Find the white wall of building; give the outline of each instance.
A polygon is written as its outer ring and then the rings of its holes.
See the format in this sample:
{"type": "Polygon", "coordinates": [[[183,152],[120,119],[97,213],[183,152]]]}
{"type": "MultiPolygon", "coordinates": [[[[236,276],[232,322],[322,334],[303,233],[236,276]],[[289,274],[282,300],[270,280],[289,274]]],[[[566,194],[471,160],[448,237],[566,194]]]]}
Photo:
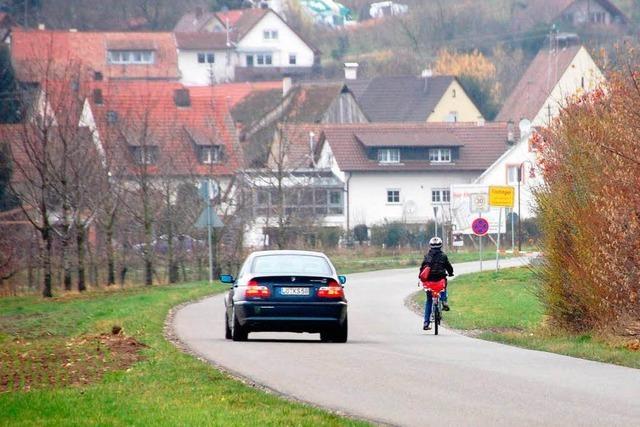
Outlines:
{"type": "Polygon", "coordinates": [[[535,165],[537,165],[536,152],[530,150],[529,135],[525,135],[516,145],[509,150],[478,178],[473,183],[489,185],[512,185],[516,190],[514,206],[514,212],[519,213],[523,219],[535,216],[535,200],[533,194],[533,190],[542,184],[541,173],[535,165]],[[518,199],[518,186],[517,177],[514,177],[513,171],[509,175],[509,169],[522,167],[522,181],[520,184],[520,199],[518,199]],[[535,177],[531,177],[531,171],[533,167],[535,177]]]}
{"type": "MultiPolygon", "coordinates": [[[[382,223],[386,220],[390,221],[403,220],[410,223],[419,223],[434,219],[434,213],[432,201],[432,189],[449,189],[450,185],[455,184],[471,183],[478,176],[477,172],[458,171],[454,172],[357,172],[352,174],[349,183],[349,199],[350,227],[360,224],[365,224],[369,226],[382,223]],[[387,203],[387,190],[400,190],[400,203],[387,203]]],[[[437,219],[441,220],[442,210],[437,219]]]]}
{"type": "MultiPolygon", "coordinates": [[[[580,93],[593,90],[599,86],[604,80],[604,76],[591,56],[583,46],[578,52],[571,64],[564,72],[553,89],[547,101],[532,121],[532,126],[548,126],[550,117],[552,119],[558,115],[562,106],[566,104],[567,98],[580,93]]],[[[554,80],[558,76],[550,76],[554,80]]]]}
{"type": "MultiPolygon", "coordinates": [[[[238,63],[239,66],[246,66],[246,54],[272,53],[273,62],[269,67],[311,67],[314,63],[314,53],[304,41],[284,22],[275,14],[271,12],[266,15],[237,45],[237,51],[239,56],[238,63]],[[278,32],[278,39],[264,39],[264,32],[268,30],[274,30],[278,32]],[[292,53],[296,55],[296,65],[289,65],[289,57],[292,53]]],[[[254,58],[254,67],[260,67],[255,60],[254,58]]]]}
{"type": "Polygon", "coordinates": [[[201,86],[232,81],[234,79],[234,75],[236,60],[236,54],[231,50],[178,50],[178,64],[181,74],[181,83],[185,85],[201,86]],[[198,53],[214,53],[214,63],[198,63],[198,53]]]}

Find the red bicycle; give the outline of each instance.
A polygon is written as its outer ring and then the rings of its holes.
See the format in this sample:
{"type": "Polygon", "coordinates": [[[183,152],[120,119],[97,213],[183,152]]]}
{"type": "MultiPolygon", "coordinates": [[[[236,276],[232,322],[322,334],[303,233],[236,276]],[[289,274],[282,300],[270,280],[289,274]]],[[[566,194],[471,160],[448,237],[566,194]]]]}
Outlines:
{"type": "Polygon", "coordinates": [[[437,281],[422,282],[423,288],[427,294],[427,298],[430,293],[432,299],[431,314],[430,321],[433,322],[434,328],[434,334],[438,336],[440,322],[442,317],[442,308],[441,293],[446,290],[446,279],[442,279],[437,281]]]}

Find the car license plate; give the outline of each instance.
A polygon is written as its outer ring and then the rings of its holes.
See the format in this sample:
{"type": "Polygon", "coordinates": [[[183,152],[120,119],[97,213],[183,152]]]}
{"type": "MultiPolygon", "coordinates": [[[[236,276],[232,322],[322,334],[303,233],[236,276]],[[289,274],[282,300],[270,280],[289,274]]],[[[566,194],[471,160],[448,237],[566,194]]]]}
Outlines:
{"type": "Polygon", "coordinates": [[[294,296],[307,296],[311,293],[310,292],[308,287],[282,287],[284,288],[280,288],[280,291],[281,295],[294,296]]]}

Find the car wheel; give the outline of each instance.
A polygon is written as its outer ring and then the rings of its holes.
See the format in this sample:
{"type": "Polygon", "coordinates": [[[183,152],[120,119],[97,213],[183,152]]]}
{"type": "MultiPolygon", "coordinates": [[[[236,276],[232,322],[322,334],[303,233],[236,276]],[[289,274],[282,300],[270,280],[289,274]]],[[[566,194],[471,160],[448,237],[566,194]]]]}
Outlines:
{"type": "Polygon", "coordinates": [[[225,339],[232,339],[232,332],[230,327],[229,324],[228,312],[225,311],[225,339]]]}
{"type": "Polygon", "coordinates": [[[345,317],[345,321],[338,327],[323,331],[320,334],[320,338],[322,342],[327,342],[346,343],[348,335],[348,321],[345,317]]]}
{"type": "Polygon", "coordinates": [[[240,325],[238,320],[235,314],[235,308],[233,308],[232,313],[232,328],[231,333],[233,341],[246,341],[248,337],[248,332],[240,325]]]}
{"type": "Polygon", "coordinates": [[[338,327],[335,333],[334,341],[338,343],[346,343],[348,338],[348,319],[345,317],[343,324],[338,327]]]}

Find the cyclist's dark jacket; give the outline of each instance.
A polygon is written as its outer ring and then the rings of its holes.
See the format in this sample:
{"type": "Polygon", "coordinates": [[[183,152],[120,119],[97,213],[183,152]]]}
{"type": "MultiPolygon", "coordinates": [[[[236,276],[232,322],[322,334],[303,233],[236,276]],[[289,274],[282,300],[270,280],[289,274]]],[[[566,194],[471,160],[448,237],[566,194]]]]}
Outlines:
{"type": "Polygon", "coordinates": [[[438,281],[447,277],[447,274],[453,274],[453,268],[449,261],[447,256],[441,249],[431,248],[425,256],[421,266],[420,271],[427,265],[431,267],[431,270],[427,281],[438,281]]]}

